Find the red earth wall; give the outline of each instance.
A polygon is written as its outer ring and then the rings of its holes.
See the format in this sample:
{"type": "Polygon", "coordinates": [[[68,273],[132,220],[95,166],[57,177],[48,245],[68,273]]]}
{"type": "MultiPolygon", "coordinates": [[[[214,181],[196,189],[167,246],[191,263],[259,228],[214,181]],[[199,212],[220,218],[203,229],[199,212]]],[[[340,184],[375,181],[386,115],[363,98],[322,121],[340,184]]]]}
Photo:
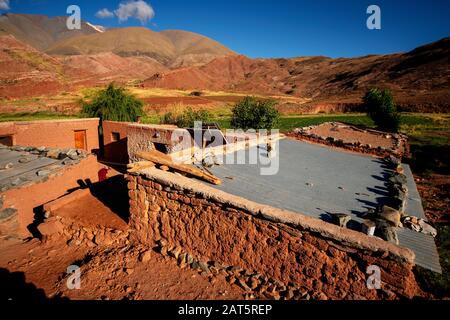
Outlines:
{"type": "Polygon", "coordinates": [[[413,297],[419,292],[413,272],[413,255],[411,251],[387,243],[350,230],[337,227],[319,220],[252,203],[244,199],[229,195],[205,185],[155,169],[150,169],[153,175],[128,176],[128,182],[130,200],[130,226],[137,241],[152,246],[163,241],[173,248],[180,247],[183,251],[201,261],[218,261],[225,265],[231,265],[262,274],[286,283],[291,283],[324,293],[331,299],[373,299],[413,297]],[[377,265],[381,270],[382,290],[369,290],[366,284],[367,279],[366,268],[371,265],[377,265]],[[300,223],[296,225],[285,222],[292,218],[300,223]]]}

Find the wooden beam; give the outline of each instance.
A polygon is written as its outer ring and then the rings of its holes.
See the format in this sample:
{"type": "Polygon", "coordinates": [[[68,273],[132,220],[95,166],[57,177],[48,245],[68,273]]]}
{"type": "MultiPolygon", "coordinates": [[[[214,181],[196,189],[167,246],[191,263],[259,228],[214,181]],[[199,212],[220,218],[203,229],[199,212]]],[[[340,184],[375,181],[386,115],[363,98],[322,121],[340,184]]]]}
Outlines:
{"type": "Polygon", "coordinates": [[[131,173],[136,173],[144,169],[155,167],[157,165],[153,162],[149,161],[141,161],[143,162],[139,162],[131,164],[128,165],[128,172],[131,173]]]}
{"type": "Polygon", "coordinates": [[[219,185],[223,182],[219,178],[213,175],[194,167],[190,165],[175,163],[170,156],[155,150],[148,152],[137,152],[137,157],[150,161],[159,165],[166,166],[174,170],[179,172],[188,174],[195,177],[199,178],[216,185],[219,185]]]}

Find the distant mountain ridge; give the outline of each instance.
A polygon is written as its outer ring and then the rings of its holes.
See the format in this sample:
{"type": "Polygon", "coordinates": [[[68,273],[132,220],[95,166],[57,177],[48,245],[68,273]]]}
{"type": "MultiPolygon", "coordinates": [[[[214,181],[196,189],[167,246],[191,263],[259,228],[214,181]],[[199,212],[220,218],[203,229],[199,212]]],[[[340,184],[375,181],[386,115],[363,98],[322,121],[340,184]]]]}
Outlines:
{"type": "Polygon", "coordinates": [[[440,110],[447,108],[450,104],[450,38],[445,38],[430,44],[425,45],[406,53],[383,55],[372,55],[354,58],[302,57],[286,59],[251,59],[244,56],[236,56],[219,58],[203,66],[168,71],[154,75],[143,83],[143,87],[154,87],[174,89],[234,91],[286,95],[310,99],[315,103],[346,103],[357,104],[366,90],[373,87],[389,88],[403,105],[423,105],[424,110],[429,105],[439,105],[440,110]]]}
{"type": "Polygon", "coordinates": [[[66,24],[67,17],[50,17],[42,15],[14,14],[9,13],[0,15],[0,35],[11,34],[17,39],[25,43],[30,45],[39,50],[44,51],[57,42],[66,39],[83,35],[95,34],[99,32],[95,26],[83,21],[81,26],[81,30],[68,30],[66,24]]]}
{"type": "Polygon", "coordinates": [[[108,53],[112,53],[122,57],[145,56],[154,59],[161,64],[167,67],[173,68],[202,65],[209,62],[218,57],[235,55],[235,53],[216,41],[196,33],[179,30],[169,30],[158,32],[142,27],[120,28],[108,29],[83,21],[80,30],[68,30],[66,26],[66,17],[49,17],[42,15],[10,14],[0,15],[0,35],[12,35],[22,42],[30,45],[39,50],[55,56],[92,55],[108,53]]]}
{"type": "Polygon", "coordinates": [[[206,37],[190,32],[178,30],[169,30],[160,32],[156,32],[146,28],[140,27],[132,27],[128,28],[119,28],[106,30],[105,32],[74,37],[69,38],[56,43],[45,52],[54,55],[65,55],[98,54],[100,53],[111,52],[123,57],[138,56],[146,56],[154,59],[164,65],[170,67],[177,67],[188,61],[187,65],[202,65],[218,57],[236,55],[232,51],[219,43],[206,37]]]}
{"type": "Polygon", "coordinates": [[[176,89],[242,92],[247,94],[278,95],[300,98],[311,105],[320,106],[320,110],[330,111],[329,106],[358,105],[365,91],[372,87],[389,88],[405,110],[449,112],[450,108],[450,38],[445,38],[404,53],[335,59],[324,56],[269,59],[253,59],[237,54],[216,41],[192,32],[173,30],[157,32],[141,27],[107,29],[84,22],[81,30],[68,31],[65,25],[66,19],[62,17],[51,18],[43,16],[8,14],[0,16],[0,98],[12,98],[57,92],[63,90],[70,91],[72,87],[103,85],[112,81],[126,83],[132,80],[144,87],[176,89]]]}

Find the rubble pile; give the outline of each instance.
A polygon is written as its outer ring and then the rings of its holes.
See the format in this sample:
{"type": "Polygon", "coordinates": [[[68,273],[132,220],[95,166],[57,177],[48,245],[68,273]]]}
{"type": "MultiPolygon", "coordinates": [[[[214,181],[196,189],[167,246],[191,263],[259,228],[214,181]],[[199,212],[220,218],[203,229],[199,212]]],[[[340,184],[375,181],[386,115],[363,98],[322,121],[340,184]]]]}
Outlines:
{"type": "Polygon", "coordinates": [[[435,237],[437,233],[435,229],[431,226],[423,219],[408,215],[406,208],[408,197],[408,191],[407,178],[404,174],[404,170],[399,159],[391,155],[384,159],[386,164],[392,171],[387,183],[389,198],[385,204],[376,210],[371,210],[363,217],[368,220],[364,224],[366,226],[375,224],[375,229],[384,240],[394,243],[398,245],[399,241],[396,232],[397,228],[401,228],[405,227],[415,231],[431,235],[435,237]]]}
{"type": "Polygon", "coordinates": [[[38,229],[42,236],[42,241],[48,241],[53,236],[64,236],[67,240],[67,244],[70,246],[79,246],[84,245],[91,248],[94,248],[98,246],[106,247],[115,246],[121,244],[130,245],[129,236],[129,232],[115,229],[98,226],[99,227],[92,227],[82,226],[74,220],[69,218],[58,216],[48,216],[43,223],[38,226],[38,229]]]}
{"type": "Polygon", "coordinates": [[[294,138],[341,148],[362,153],[371,154],[384,157],[385,156],[393,155],[398,157],[402,157],[408,153],[407,146],[407,136],[405,135],[396,133],[392,134],[369,129],[364,130],[356,127],[334,122],[324,124],[294,129],[293,132],[287,135],[294,138]],[[365,141],[356,141],[333,137],[333,131],[337,131],[342,128],[344,128],[349,130],[366,134],[374,136],[382,137],[393,142],[391,147],[371,145],[365,141]],[[319,135],[314,131],[324,125],[327,125],[331,127],[329,136],[319,135]]]}
{"type": "MultiPolygon", "coordinates": [[[[306,288],[300,287],[292,283],[284,283],[276,279],[270,278],[255,271],[245,270],[241,267],[224,265],[216,261],[205,261],[199,260],[188,253],[183,251],[182,247],[170,247],[165,239],[160,239],[157,243],[155,250],[165,257],[175,259],[181,268],[191,268],[198,271],[202,276],[213,277],[219,275],[223,275],[229,283],[237,285],[247,292],[244,298],[248,300],[259,299],[286,300],[308,300],[312,299],[319,300],[328,300],[328,298],[323,292],[317,291],[312,292],[306,288]]],[[[145,255],[141,255],[141,258],[145,255]]]]}

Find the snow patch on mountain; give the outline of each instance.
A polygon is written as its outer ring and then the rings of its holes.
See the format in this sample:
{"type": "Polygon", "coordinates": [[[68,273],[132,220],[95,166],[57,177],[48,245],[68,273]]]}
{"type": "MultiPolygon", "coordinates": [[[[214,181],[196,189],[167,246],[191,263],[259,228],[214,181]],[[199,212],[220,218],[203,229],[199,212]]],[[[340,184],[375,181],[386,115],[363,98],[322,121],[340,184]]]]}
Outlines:
{"type": "Polygon", "coordinates": [[[95,30],[101,33],[105,32],[106,30],[106,28],[102,26],[98,25],[94,25],[88,22],[86,22],[86,24],[95,30]]]}

